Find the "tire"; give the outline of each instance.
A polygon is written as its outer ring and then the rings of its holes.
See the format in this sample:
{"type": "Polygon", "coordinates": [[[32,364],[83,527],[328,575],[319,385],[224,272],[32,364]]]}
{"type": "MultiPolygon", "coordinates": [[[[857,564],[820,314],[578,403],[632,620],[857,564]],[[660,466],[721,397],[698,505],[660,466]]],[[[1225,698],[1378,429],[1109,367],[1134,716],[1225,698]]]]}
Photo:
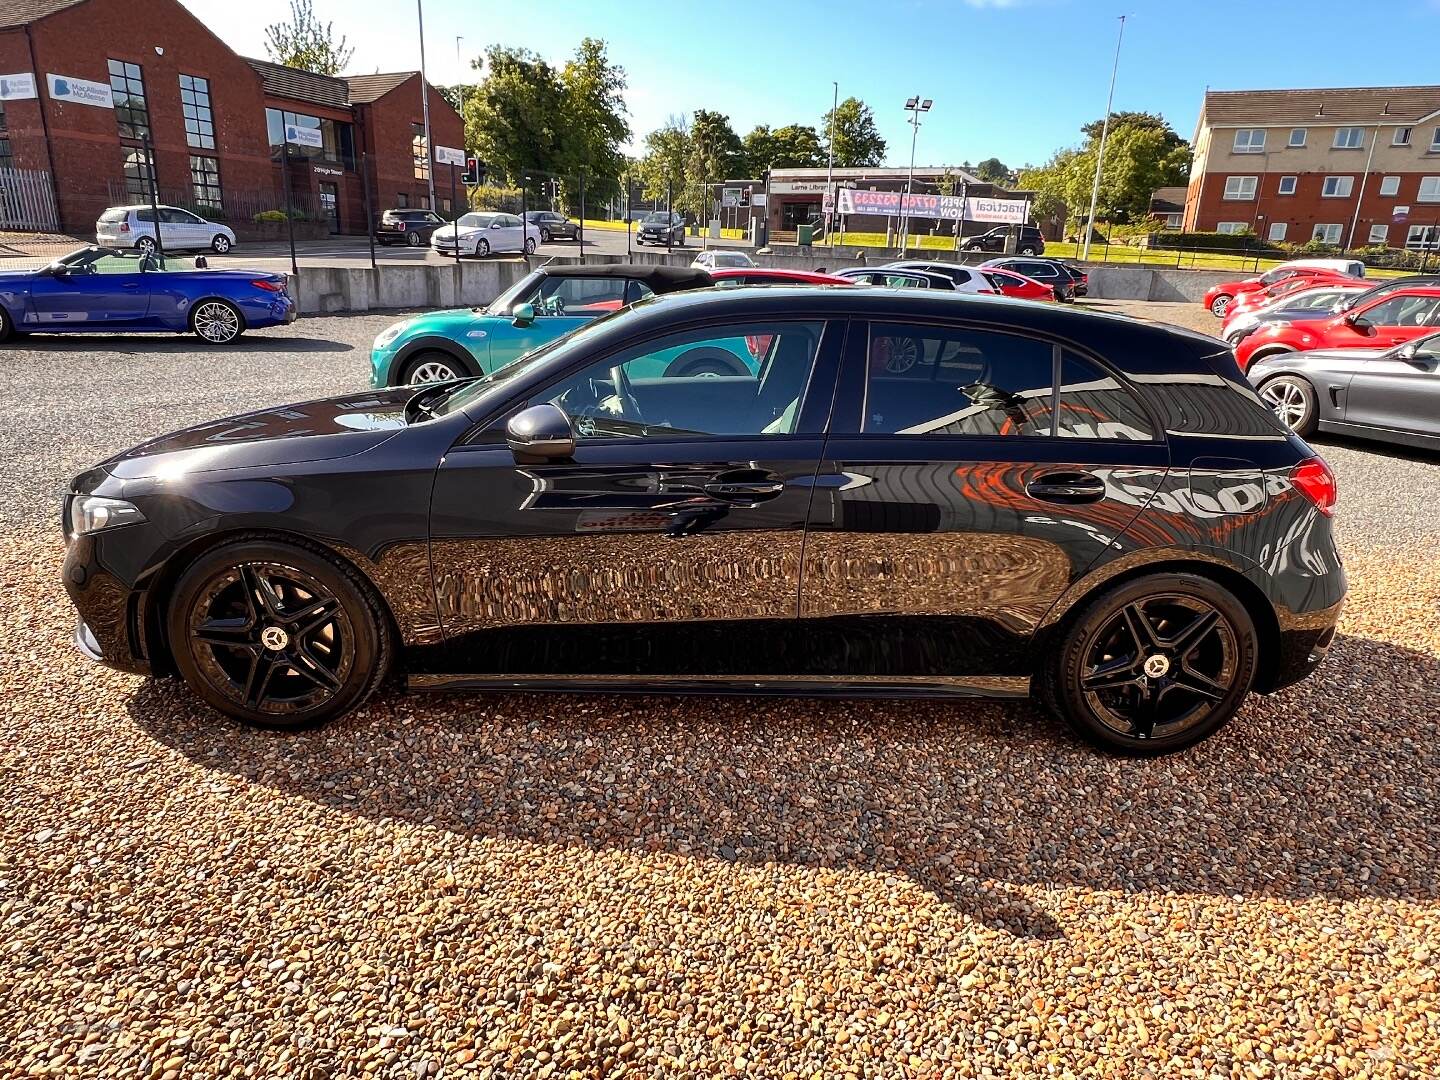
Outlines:
{"type": "Polygon", "coordinates": [[[208,344],[227,344],[238,338],[245,331],[245,322],[242,314],[232,303],[221,299],[211,298],[199,302],[192,307],[189,323],[191,331],[208,344]]]}
{"type": "Polygon", "coordinates": [[[276,730],[295,730],[324,723],[358,707],[384,679],[394,651],[390,621],[372,587],[358,572],[311,545],[254,539],[231,542],[201,555],[179,578],[166,611],[166,630],[177,669],[195,693],[212,708],[249,724],[276,730]],[[329,611],[316,611],[322,602],[329,611]]]}
{"type": "Polygon", "coordinates": [[[547,243],[551,242],[551,235],[548,229],[542,228],[540,231],[540,241],[543,243],[547,243]]]}
{"type": "Polygon", "coordinates": [[[1285,374],[1276,376],[1261,383],[1257,391],[1261,398],[1290,430],[1303,437],[1313,434],[1317,426],[1318,410],[1317,394],[1312,384],[1302,376],[1285,374]]]}
{"type": "Polygon", "coordinates": [[[408,247],[417,247],[421,245],[422,241],[418,231],[411,230],[406,232],[405,242],[408,247]]]}
{"type": "Polygon", "coordinates": [[[1038,253],[1033,246],[1023,246],[1018,249],[1018,255],[1035,257],[1038,253]]]}
{"type": "Polygon", "coordinates": [[[16,331],[13,322],[9,315],[8,311],[2,306],[0,306],[0,342],[10,341],[15,335],[16,331]]]}
{"type": "Polygon", "coordinates": [[[1227,295],[1221,294],[1214,299],[1210,305],[1210,310],[1213,315],[1218,318],[1223,318],[1233,297],[1227,295]]]}
{"type": "Polygon", "coordinates": [[[213,238],[210,245],[211,250],[217,254],[226,255],[233,245],[229,238],[221,234],[216,234],[213,238]]]}
{"type": "Polygon", "coordinates": [[[526,237],[523,247],[525,255],[529,256],[534,254],[537,247],[536,240],[532,237],[526,237]]]}
{"type": "Polygon", "coordinates": [[[1244,367],[1245,369],[1265,358],[1287,354],[1296,351],[1288,346],[1280,346],[1272,348],[1258,350],[1251,355],[1244,367]]]}
{"type": "Polygon", "coordinates": [[[1230,720],[1252,688],[1258,660],[1258,636],[1247,609],[1234,595],[1213,580],[1192,572],[1151,574],[1117,586],[1094,598],[1063,624],[1056,647],[1049,649],[1036,687],[1042,701],[1084,739],[1104,749],[1137,757],[1178,751],[1209,736],[1230,720]],[[1134,623],[1134,611],[1141,611],[1144,625],[1134,623]]]}
{"type": "Polygon", "coordinates": [[[141,236],[134,245],[137,250],[147,253],[153,253],[158,249],[154,238],[147,236],[141,236]]]}
{"type": "Polygon", "coordinates": [[[447,353],[433,349],[420,352],[405,364],[400,385],[410,385],[446,381],[453,379],[469,377],[469,373],[461,362],[447,353]]]}
{"type": "Polygon", "coordinates": [[[685,235],[683,231],[673,238],[673,246],[684,248],[686,245],[685,235]]]}
{"type": "Polygon", "coordinates": [[[489,242],[486,238],[481,237],[477,240],[476,253],[477,257],[485,257],[489,255],[491,250],[489,242]]]}
{"type": "Polygon", "coordinates": [[[710,347],[700,347],[685,351],[668,365],[664,373],[664,377],[732,376],[750,375],[749,370],[726,350],[710,347]]]}

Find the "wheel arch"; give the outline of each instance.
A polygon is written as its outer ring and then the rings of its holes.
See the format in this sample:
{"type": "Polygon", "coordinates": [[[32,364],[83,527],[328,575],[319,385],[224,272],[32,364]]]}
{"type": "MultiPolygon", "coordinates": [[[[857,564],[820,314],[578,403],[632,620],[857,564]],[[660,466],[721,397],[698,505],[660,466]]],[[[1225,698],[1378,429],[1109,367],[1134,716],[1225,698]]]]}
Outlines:
{"type": "Polygon", "coordinates": [[[393,356],[388,374],[389,386],[401,385],[397,380],[408,363],[420,352],[437,351],[445,353],[459,363],[473,376],[485,375],[483,367],[468,349],[449,338],[436,335],[426,335],[406,342],[393,356]]]}
{"type": "Polygon", "coordinates": [[[240,332],[242,333],[249,328],[244,309],[243,303],[231,297],[217,293],[212,293],[199,296],[190,301],[185,317],[187,329],[194,332],[194,313],[203,304],[216,301],[223,302],[235,311],[240,321],[240,332]]]}
{"type": "Polygon", "coordinates": [[[247,541],[261,541],[286,544],[304,548],[343,564],[354,571],[370,591],[378,609],[382,612],[397,643],[404,642],[395,613],[387,596],[364,566],[345,552],[315,537],[282,529],[254,528],[249,527],[204,534],[179,547],[167,557],[147,584],[139,617],[145,645],[146,656],[156,674],[176,674],[177,670],[166,631],[166,617],[176,584],[187,569],[206,553],[228,544],[247,541]]]}

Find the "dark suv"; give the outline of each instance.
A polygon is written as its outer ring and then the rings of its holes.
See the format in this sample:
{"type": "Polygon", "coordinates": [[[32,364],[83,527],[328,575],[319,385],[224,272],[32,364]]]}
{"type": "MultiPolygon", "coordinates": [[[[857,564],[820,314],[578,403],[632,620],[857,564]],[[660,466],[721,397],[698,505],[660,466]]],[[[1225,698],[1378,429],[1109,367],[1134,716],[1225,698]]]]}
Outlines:
{"type": "Polygon", "coordinates": [[[647,215],[641,222],[636,239],[637,244],[649,243],[670,246],[685,246],[685,223],[683,215],[679,213],[656,212],[647,215]]]}
{"type": "MultiPolygon", "coordinates": [[[[1007,238],[1014,227],[1010,226],[1002,226],[978,235],[966,238],[961,245],[961,251],[1004,252],[1007,238]]],[[[1019,235],[1016,249],[1018,254],[1027,256],[1042,255],[1045,250],[1045,241],[1037,227],[1027,225],[1019,227],[1019,235]]]]}
{"type": "Polygon", "coordinates": [[[65,502],[65,584],[80,616],[76,642],[92,657],[132,673],[179,673],[210,706],[260,726],[297,729],[353,710],[397,667],[412,688],[852,696],[1036,698],[1098,745],[1128,753],[1159,753],[1192,744],[1225,725],[1252,690],[1267,694],[1311,674],[1330,648],[1347,586],[1330,528],[1336,488],[1328,466],[1262,403],[1221,341],[1157,324],[999,298],[857,287],[746,286],[660,295],[585,325],[482,377],[350,394],[204,423],[118,454],[75,478],[65,502]],[[720,378],[685,363],[692,356],[742,373],[720,378]]]}
{"type": "Polygon", "coordinates": [[[386,246],[401,242],[414,248],[428,243],[433,232],[447,222],[433,211],[422,209],[399,208],[383,211],[375,232],[375,241],[386,246]]]}

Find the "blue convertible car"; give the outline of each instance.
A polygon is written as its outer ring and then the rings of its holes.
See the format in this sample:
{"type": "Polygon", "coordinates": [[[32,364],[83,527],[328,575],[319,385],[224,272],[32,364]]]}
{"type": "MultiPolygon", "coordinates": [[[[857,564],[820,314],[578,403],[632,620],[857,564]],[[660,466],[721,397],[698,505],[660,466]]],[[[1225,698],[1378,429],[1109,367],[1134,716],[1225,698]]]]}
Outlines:
{"type": "Polygon", "coordinates": [[[293,322],[297,313],[296,302],[287,292],[285,275],[257,270],[165,266],[154,254],[92,246],[68,254],[42,268],[0,273],[0,341],[20,332],[79,332],[192,331],[206,343],[223,344],[232,341],[246,329],[293,322]]]}

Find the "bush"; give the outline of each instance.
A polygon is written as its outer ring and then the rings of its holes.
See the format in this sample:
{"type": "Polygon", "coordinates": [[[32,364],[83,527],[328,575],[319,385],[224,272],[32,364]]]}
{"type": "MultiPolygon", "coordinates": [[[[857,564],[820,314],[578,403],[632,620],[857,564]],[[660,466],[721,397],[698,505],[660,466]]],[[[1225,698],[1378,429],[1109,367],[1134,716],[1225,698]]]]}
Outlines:
{"type": "Polygon", "coordinates": [[[1149,246],[1155,249],[1213,251],[1260,253],[1279,250],[1281,246],[1262,241],[1252,232],[1236,233],[1159,231],[1151,236],[1149,246]]]}
{"type": "Polygon", "coordinates": [[[286,221],[286,213],[282,210],[272,209],[259,212],[254,215],[253,221],[258,224],[273,222],[282,222],[286,221]]]}

